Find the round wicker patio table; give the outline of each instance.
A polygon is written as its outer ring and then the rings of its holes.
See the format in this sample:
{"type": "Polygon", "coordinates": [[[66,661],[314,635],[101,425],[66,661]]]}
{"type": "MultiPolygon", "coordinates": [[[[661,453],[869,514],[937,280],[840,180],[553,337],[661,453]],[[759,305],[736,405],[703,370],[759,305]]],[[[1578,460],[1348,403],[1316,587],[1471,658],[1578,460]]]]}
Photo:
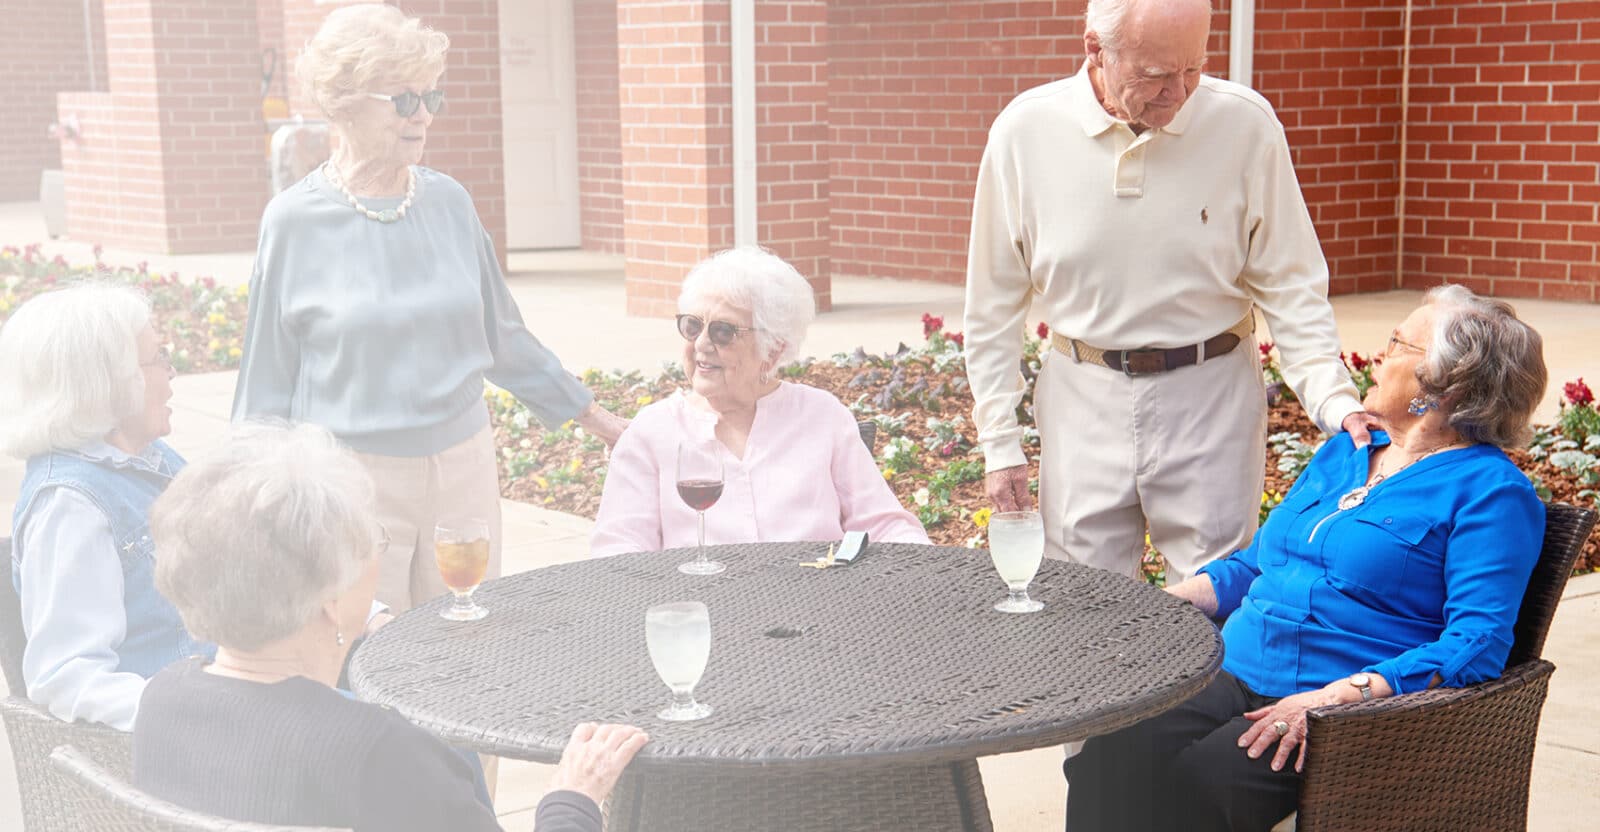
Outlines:
{"type": "Polygon", "coordinates": [[[404,614],[361,645],[352,663],[350,681],[360,698],[390,706],[451,744],[511,758],[554,763],[577,722],[625,722],[646,728],[651,738],[610,800],[608,828],[634,830],[992,829],[976,757],[1064,743],[1110,732],[1168,709],[1200,690],[1219,669],[1222,652],[1217,630],[1197,609],[1129,577],[1047,560],[1029,591],[1046,605],[1041,613],[1011,616],[991,609],[1006,593],[984,550],[875,542],[860,562],[819,571],[797,565],[825,552],[825,543],[782,543],[710,547],[728,571],[709,577],[682,575],[674,567],[693,556],[693,549],[628,555],[549,567],[491,581],[475,594],[491,614],[479,622],[455,623],[438,617],[444,598],[404,614]],[[655,717],[669,698],[649,659],[644,637],[645,610],[653,604],[702,600],[711,612],[712,653],[695,698],[716,708],[710,719],[670,724],[655,717]]]}

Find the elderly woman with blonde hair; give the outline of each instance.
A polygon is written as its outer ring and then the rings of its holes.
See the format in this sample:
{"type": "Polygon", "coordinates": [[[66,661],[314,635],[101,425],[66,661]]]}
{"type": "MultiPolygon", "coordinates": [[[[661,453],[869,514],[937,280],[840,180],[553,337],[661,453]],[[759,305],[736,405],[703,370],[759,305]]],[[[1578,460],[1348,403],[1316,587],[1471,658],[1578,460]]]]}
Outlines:
{"type": "MultiPolygon", "coordinates": [[[[156,504],[150,525],[163,554],[154,580],[192,630],[218,643],[214,662],[196,658],[169,666],[148,683],[134,730],[134,781],[141,789],[173,803],[229,818],[260,823],[379,830],[499,830],[493,811],[476,796],[470,762],[392,710],[353,700],[332,687],[375,592],[386,533],[374,514],[375,485],[361,464],[326,431],[306,424],[295,428],[242,424],[220,450],[183,470],[156,504]]],[[[600,832],[600,805],[647,736],[629,725],[578,725],[534,818],[539,831],[600,832]]]]}
{"type": "Polygon", "coordinates": [[[8,578],[20,597],[26,645],[22,669],[28,697],[64,720],[83,719],[130,731],[147,678],[181,657],[210,651],[210,646],[191,637],[174,608],[154,587],[155,548],[148,531],[148,509],[185,462],[163,439],[171,430],[172,365],[152,325],[149,301],[132,289],[88,285],[46,293],[24,303],[0,331],[0,400],[6,403],[0,440],[7,454],[27,461],[13,516],[14,539],[8,578]]]}
{"type": "Polygon", "coordinates": [[[382,556],[377,597],[400,612],[447,591],[433,563],[432,536],[436,521],[472,518],[486,521],[491,533],[490,577],[499,574],[500,520],[497,459],[483,396],[485,378],[516,395],[548,426],[575,420],[604,441],[612,443],[627,423],[595,405],[591,395],[526,328],[504,280],[495,247],[466,190],[448,175],[420,165],[430,127],[446,96],[441,85],[449,39],[388,4],[361,4],[333,10],[299,57],[295,73],[331,123],[337,149],[329,161],[272,200],[263,217],[250,295],[250,311],[233,409],[234,418],[274,417],[324,426],[355,451],[378,483],[379,514],[393,539],[382,556]]]}
{"type": "Polygon", "coordinates": [[[687,380],[684,390],[642,409],[613,452],[590,545],[597,556],[695,545],[699,515],[677,492],[677,457],[685,443],[705,449],[721,466],[724,486],[715,510],[704,513],[706,544],[837,539],[846,531],[865,531],[873,541],[928,543],[928,536],[917,518],[905,510],[881,476],[849,410],[829,392],[777,378],[777,369],[795,360],[816,310],[810,286],[794,267],[777,256],[757,248],[737,248],[719,253],[693,268],[682,285],[676,326],[685,343],[680,357],[687,380]]]}

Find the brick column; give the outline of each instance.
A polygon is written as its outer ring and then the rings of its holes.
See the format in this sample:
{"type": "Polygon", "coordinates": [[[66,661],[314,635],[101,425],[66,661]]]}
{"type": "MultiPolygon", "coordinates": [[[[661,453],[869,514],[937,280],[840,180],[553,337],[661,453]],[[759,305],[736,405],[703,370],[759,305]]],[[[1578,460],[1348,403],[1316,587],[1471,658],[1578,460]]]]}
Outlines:
{"type": "Polygon", "coordinates": [[[69,231],[79,239],[166,253],[189,253],[253,248],[261,210],[267,198],[267,174],[260,107],[260,64],[254,0],[104,0],[109,76],[107,93],[63,93],[57,101],[61,118],[78,118],[82,140],[63,144],[69,231]]]}
{"type": "MultiPolygon", "coordinates": [[[[730,10],[728,0],[617,0],[627,308],[632,315],[663,316],[672,315],[681,278],[699,259],[733,244],[730,10]]],[[[792,259],[818,290],[819,309],[827,309],[830,298],[826,272],[827,200],[825,3],[820,0],[768,0],[757,5],[758,238],[781,255],[792,259]]]]}
{"type": "Polygon", "coordinates": [[[617,15],[617,0],[575,0],[574,10],[580,199],[582,244],[586,248],[612,253],[623,253],[623,192],[619,102],[617,15]]]}
{"type": "MultiPolygon", "coordinates": [[[[90,77],[82,3],[47,0],[0,0],[0,16],[16,26],[0,51],[0,75],[9,94],[6,117],[0,120],[0,202],[38,199],[41,171],[61,166],[57,142],[48,135],[47,126],[56,120],[56,99],[59,92],[88,89],[90,77]]],[[[98,86],[104,90],[105,76],[103,31],[91,20],[98,86]]]]}

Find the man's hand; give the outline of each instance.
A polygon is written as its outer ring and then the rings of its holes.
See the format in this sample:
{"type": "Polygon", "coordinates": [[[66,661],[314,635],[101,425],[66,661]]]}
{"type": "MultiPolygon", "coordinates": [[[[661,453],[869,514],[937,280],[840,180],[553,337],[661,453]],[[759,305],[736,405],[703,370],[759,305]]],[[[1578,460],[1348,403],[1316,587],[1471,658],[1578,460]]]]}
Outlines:
{"type": "Polygon", "coordinates": [[[1380,421],[1372,414],[1362,411],[1357,411],[1348,415],[1342,422],[1342,428],[1350,434],[1355,448],[1360,449],[1365,447],[1371,442],[1370,430],[1381,426],[1380,421]]]}
{"type": "Polygon", "coordinates": [[[985,481],[986,493],[997,511],[1004,512],[1026,510],[1033,508],[1033,498],[1029,491],[1028,465],[1024,464],[996,470],[986,474],[985,481]]]}

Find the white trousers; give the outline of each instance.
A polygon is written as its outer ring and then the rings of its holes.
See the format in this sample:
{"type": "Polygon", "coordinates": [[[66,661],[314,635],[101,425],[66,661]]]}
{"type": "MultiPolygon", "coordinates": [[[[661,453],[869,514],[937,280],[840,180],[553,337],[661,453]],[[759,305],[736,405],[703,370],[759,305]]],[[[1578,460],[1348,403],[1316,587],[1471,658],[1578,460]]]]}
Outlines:
{"type": "Polygon", "coordinates": [[[1264,479],[1266,410],[1257,346],[1252,335],[1226,354],[1165,373],[1134,377],[1050,350],[1035,385],[1035,413],[1041,436],[1039,504],[1046,528],[1046,555],[1128,575],[1138,572],[1147,528],[1152,544],[1167,558],[1169,585],[1193,574],[1202,564],[1247,545],[1256,529],[1264,479]]]}
{"type": "Polygon", "coordinates": [[[442,520],[480,519],[488,524],[491,544],[490,560],[485,580],[501,575],[501,519],[498,471],[492,428],[486,427],[473,436],[437,454],[423,457],[394,457],[357,453],[357,458],[364,464],[376,485],[379,520],[389,535],[390,544],[382,555],[376,599],[388,605],[396,615],[449,591],[439,573],[434,559],[433,534],[435,525],[442,520]]]}

